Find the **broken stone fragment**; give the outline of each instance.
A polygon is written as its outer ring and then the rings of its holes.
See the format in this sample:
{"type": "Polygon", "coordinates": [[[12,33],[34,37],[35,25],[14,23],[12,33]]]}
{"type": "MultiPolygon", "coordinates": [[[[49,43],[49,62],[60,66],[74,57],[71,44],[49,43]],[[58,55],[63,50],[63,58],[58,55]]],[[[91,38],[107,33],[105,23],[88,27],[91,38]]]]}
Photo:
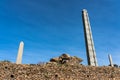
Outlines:
{"type": "Polygon", "coordinates": [[[70,55],[68,54],[63,54],[58,58],[70,58],[70,55]]]}
{"type": "Polygon", "coordinates": [[[62,64],[68,63],[69,64],[78,64],[83,61],[82,59],[75,56],[71,56],[68,54],[63,54],[60,56],[55,58],[51,58],[50,61],[50,62],[54,62],[62,64]]]}
{"type": "Polygon", "coordinates": [[[50,62],[58,62],[59,60],[59,58],[54,58],[50,59],[50,62]]]}

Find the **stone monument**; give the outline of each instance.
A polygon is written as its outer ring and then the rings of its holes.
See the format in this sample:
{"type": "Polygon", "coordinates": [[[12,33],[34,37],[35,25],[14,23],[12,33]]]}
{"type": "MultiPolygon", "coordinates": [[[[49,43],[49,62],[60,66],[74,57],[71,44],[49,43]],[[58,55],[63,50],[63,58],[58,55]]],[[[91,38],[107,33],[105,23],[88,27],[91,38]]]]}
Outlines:
{"type": "Polygon", "coordinates": [[[84,27],[84,34],[86,47],[86,51],[87,55],[88,65],[94,66],[98,66],[97,62],[95,49],[94,46],[94,42],[93,41],[91,28],[89,20],[88,14],[86,9],[83,9],[82,14],[83,23],[84,27]]]}
{"type": "Polygon", "coordinates": [[[21,64],[22,62],[22,57],[24,45],[23,41],[21,41],[19,46],[18,53],[17,57],[16,64],[21,64]]]}
{"type": "Polygon", "coordinates": [[[111,55],[109,54],[108,56],[111,68],[112,67],[114,67],[111,55]]]}

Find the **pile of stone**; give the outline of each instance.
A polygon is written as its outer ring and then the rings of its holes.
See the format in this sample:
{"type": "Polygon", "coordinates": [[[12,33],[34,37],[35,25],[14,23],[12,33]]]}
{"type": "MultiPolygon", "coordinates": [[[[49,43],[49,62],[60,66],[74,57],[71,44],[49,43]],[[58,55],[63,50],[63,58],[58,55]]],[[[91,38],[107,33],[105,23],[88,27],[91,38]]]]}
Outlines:
{"type": "Polygon", "coordinates": [[[78,64],[83,61],[82,59],[75,56],[71,56],[68,54],[62,54],[61,56],[54,58],[50,59],[50,62],[52,62],[60,64],[72,64],[70,65],[78,64]]]}
{"type": "Polygon", "coordinates": [[[78,63],[82,61],[81,59],[76,57],[72,57],[67,54],[62,54],[62,55],[55,59],[56,58],[52,58],[50,61],[50,64],[46,63],[47,64],[31,64],[33,65],[27,64],[18,64],[7,62],[0,62],[0,80],[120,80],[120,68],[118,68],[107,66],[98,67],[92,66],[85,66],[78,63]],[[71,65],[71,61],[72,63],[73,65],[71,65]]]}

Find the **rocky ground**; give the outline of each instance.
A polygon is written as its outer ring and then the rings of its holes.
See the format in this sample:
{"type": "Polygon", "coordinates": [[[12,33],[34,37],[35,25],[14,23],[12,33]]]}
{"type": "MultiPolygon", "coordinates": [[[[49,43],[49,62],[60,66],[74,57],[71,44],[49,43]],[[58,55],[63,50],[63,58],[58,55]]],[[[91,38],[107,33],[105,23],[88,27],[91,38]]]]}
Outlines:
{"type": "Polygon", "coordinates": [[[0,62],[0,80],[120,80],[120,68],[118,68],[107,66],[98,67],[90,66],[86,66],[76,63],[79,61],[80,62],[83,60],[76,58],[78,57],[71,57],[69,56],[70,59],[63,57],[59,56],[61,57],[51,59],[50,62],[43,64],[18,64],[7,62],[0,62]],[[70,64],[69,61],[72,62],[72,60],[74,60],[73,62],[75,63],[70,64]],[[76,59],[77,61],[75,61],[76,59]]]}

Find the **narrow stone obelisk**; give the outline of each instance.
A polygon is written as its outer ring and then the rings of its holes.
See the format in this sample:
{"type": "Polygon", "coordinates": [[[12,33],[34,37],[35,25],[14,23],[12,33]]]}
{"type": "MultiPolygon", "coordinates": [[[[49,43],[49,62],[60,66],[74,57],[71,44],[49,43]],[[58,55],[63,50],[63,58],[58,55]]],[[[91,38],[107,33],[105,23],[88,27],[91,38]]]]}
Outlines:
{"type": "Polygon", "coordinates": [[[112,56],[109,54],[108,56],[111,68],[112,67],[114,67],[112,59],[112,56]]]}
{"type": "Polygon", "coordinates": [[[83,23],[84,27],[84,34],[86,47],[86,51],[87,55],[88,65],[94,66],[98,66],[97,62],[95,49],[94,46],[94,42],[93,41],[91,28],[89,20],[88,14],[86,9],[83,9],[82,14],[83,23]]]}
{"type": "Polygon", "coordinates": [[[23,41],[21,41],[19,46],[18,53],[17,57],[16,64],[21,64],[22,62],[22,57],[24,45],[23,41]]]}

